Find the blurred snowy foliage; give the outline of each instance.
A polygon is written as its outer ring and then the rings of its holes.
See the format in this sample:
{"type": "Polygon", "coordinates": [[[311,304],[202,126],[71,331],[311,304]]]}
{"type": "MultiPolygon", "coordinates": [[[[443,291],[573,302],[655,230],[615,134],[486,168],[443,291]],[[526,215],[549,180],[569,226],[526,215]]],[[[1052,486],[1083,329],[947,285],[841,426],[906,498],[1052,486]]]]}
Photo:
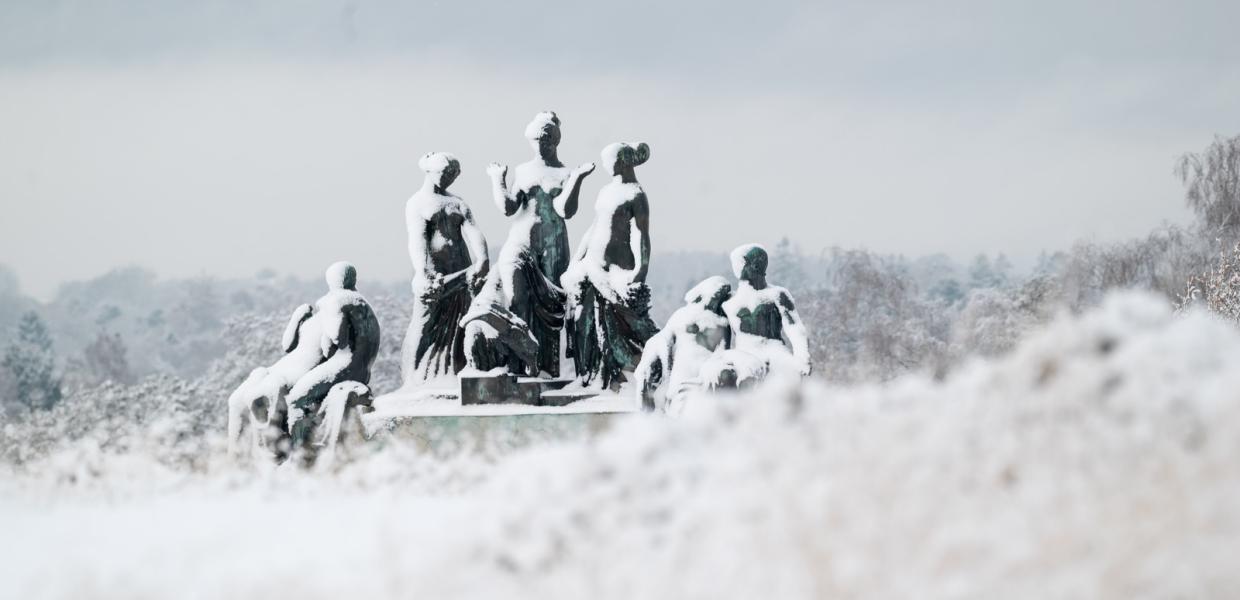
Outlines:
{"type": "Polygon", "coordinates": [[[1222,253],[1209,271],[1190,278],[1180,302],[1180,308],[1203,307],[1231,321],[1240,323],[1240,244],[1236,244],[1230,251],[1222,253]]]}
{"type": "Polygon", "coordinates": [[[13,412],[38,411],[50,408],[60,401],[62,395],[61,380],[58,374],[52,340],[42,319],[33,311],[22,316],[15,335],[5,350],[0,364],[9,376],[10,383],[3,391],[9,394],[11,399],[3,408],[13,412]]]}
{"type": "MultiPolygon", "coordinates": [[[[50,404],[50,409],[17,412],[4,426],[0,438],[0,452],[6,460],[19,464],[47,454],[59,446],[85,441],[105,450],[130,450],[132,444],[147,444],[160,461],[172,465],[193,464],[214,449],[213,438],[225,429],[227,396],[256,366],[269,365],[281,356],[280,340],[288,315],[273,311],[268,314],[244,314],[224,320],[218,337],[228,342],[226,352],[197,377],[186,379],[167,374],[148,375],[132,386],[115,379],[76,388],[62,400],[50,404]],[[157,439],[140,433],[147,429],[163,432],[157,439]]],[[[384,355],[374,365],[371,382],[374,389],[387,392],[399,387],[399,345],[408,320],[405,308],[394,297],[381,293],[371,300],[384,319],[381,325],[385,331],[399,331],[401,335],[384,335],[384,355]]]]}
{"type": "MultiPolygon", "coordinates": [[[[1096,598],[1231,597],[1240,586],[1233,559],[1240,544],[1240,405],[1233,394],[1240,381],[1240,331],[1197,310],[1178,317],[1159,297],[1121,294],[1080,315],[1061,313],[1002,358],[974,360],[940,380],[916,375],[885,386],[832,387],[774,382],[745,396],[698,398],[686,419],[628,415],[591,439],[539,444],[502,455],[463,452],[435,455],[392,443],[320,474],[229,465],[194,441],[195,400],[204,389],[157,379],[144,394],[100,390],[86,412],[120,434],[113,439],[75,433],[80,441],[20,466],[0,466],[0,528],[20,544],[1,545],[0,596],[39,598],[104,597],[258,598],[283,593],[300,597],[725,598],[919,597],[1096,598]],[[142,399],[173,394],[162,408],[142,399]]],[[[61,415],[83,429],[91,419],[61,415]]]]}

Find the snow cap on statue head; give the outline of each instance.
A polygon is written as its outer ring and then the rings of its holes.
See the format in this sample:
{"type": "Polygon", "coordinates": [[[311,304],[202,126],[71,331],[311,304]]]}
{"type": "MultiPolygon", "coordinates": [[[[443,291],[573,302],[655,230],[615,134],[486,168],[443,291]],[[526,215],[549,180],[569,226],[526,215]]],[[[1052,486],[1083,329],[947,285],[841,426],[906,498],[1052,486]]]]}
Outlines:
{"type": "Polygon", "coordinates": [[[696,285],[685,294],[684,301],[689,304],[704,304],[726,289],[729,293],[731,289],[731,284],[726,278],[719,276],[711,276],[696,285]]]}
{"type": "Polygon", "coordinates": [[[325,276],[329,289],[335,290],[339,289],[352,290],[356,290],[356,269],[351,263],[344,261],[339,261],[329,266],[326,271],[325,276]]]}
{"type": "Polygon", "coordinates": [[[733,273],[738,279],[745,280],[749,277],[745,274],[747,267],[757,273],[754,274],[765,276],[768,264],[768,254],[765,248],[759,244],[745,244],[733,250],[730,256],[733,273]]]}
{"type": "Polygon", "coordinates": [[[421,157],[418,162],[419,167],[427,173],[429,177],[438,180],[439,185],[446,187],[452,183],[460,173],[460,164],[458,159],[452,154],[445,152],[430,152],[421,157]]]}
{"type": "Polygon", "coordinates": [[[557,115],[552,111],[544,111],[535,115],[531,122],[528,124],[525,130],[525,137],[532,143],[536,143],[543,138],[543,136],[554,132],[557,143],[561,123],[557,115]]]}
{"type": "Polygon", "coordinates": [[[444,152],[429,152],[420,158],[418,162],[420,168],[428,173],[441,173],[451,166],[456,166],[459,170],[459,162],[457,158],[450,153],[444,152]]]}
{"type": "Polygon", "coordinates": [[[635,167],[646,162],[650,156],[650,150],[648,144],[644,143],[633,144],[625,142],[616,142],[605,147],[601,153],[602,163],[614,176],[627,167],[635,167]]]}

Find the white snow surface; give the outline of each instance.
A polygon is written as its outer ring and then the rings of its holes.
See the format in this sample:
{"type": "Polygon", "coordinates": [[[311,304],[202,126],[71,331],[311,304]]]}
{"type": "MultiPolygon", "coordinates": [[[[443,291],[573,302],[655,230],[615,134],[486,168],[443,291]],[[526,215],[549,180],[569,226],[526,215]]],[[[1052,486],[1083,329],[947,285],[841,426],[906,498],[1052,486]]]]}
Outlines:
{"type": "Polygon", "coordinates": [[[588,438],[544,443],[505,453],[420,451],[393,443],[322,473],[228,466],[222,457],[198,471],[172,471],[144,453],[106,454],[81,443],[23,469],[0,466],[0,598],[832,598],[1228,598],[1240,590],[1240,332],[1199,313],[1176,318],[1159,300],[1121,295],[1082,317],[1061,317],[1005,358],[972,364],[942,383],[913,376],[882,387],[834,388],[774,381],[747,396],[697,398],[683,420],[641,414],[616,417],[610,430],[588,438]]]}

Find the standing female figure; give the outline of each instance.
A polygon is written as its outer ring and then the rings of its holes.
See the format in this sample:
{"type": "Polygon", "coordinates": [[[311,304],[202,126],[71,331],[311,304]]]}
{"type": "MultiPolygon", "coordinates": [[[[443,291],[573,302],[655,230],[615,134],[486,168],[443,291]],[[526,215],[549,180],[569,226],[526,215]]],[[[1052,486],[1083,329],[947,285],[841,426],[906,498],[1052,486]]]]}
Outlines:
{"type": "Polygon", "coordinates": [[[453,376],[465,366],[463,331],[458,322],[468,310],[475,292],[480,288],[488,271],[488,256],[485,238],[475,223],[471,211],[462,199],[447,191],[460,173],[459,161],[448,153],[428,153],[418,163],[427,174],[423,187],[408,200],[406,211],[410,255],[414,270],[412,289],[415,298],[410,324],[402,349],[402,376],[404,387],[453,376]]]}
{"type": "Polygon", "coordinates": [[[507,185],[507,167],[493,163],[488,168],[497,207],[513,220],[509,235],[497,258],[496,266],[463,322],[466,329],[466,353],[469,364],[481,371],[503,370],[533,376],[542,373],[559,376],[559,336],[563,326],[565,294],[559,282],[570,260],[566,223],[577,211],[581,182],[595,168],[591,162],[570,170],[558,158],[557,149],[561,135],[559,118],[552,112],[541,112],[527,126],[525,134],[537,157],[516,167],[512,188],[507,185]]]}

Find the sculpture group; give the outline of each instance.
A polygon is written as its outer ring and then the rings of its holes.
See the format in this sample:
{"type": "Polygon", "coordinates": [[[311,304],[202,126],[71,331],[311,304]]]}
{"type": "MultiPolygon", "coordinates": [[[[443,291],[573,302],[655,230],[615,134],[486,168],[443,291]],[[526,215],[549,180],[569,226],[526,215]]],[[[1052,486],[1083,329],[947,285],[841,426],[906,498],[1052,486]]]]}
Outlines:
{"type": "MultiPolygon", "coordinates": [[[[583,181],[597,169],[593,162],[569,168],[558,157],[562,123],[554,112],[541,112],[526,126],[525,135],[536,156],[515,168],[510,185],[508,167],[493,163],[486,168],[496,209],[511,220],[508,236],[493,262],[470,205],[448,190],[461,173],[460,161],[447,152],[429,152],[417,162],[426,175],[423,185],[407,202],[408,251],[413,265],[411,321],[402,346],[402,394],[413,394],[422,389],[459,389],[463,402],[538,402],[538,390],[565,387],[582,396],[620,392],[627,382],[644,409],[677,412],[694,390],[744,386],[774,372],[810,374],[806,332],[788,291],[766,282],[767,254],[758,244],[742,246],[731,254],[737,289],[722,277],[710,277],[693,288],[662,330],[650,319],[650,290],[646,284],[651,249],[649,200],[635,173],[651,157],[648,144],[613,143],[602,149],[600,164],[610,179],[598,192],[592,223],[571,255],[566,222],[576,215],[583,181]],[[519,381],[534,388],[533,395],[506,392],[519,381]],[[493,390],[487,397],[471,398],[479,390],[493,390]]],[[[356,270],[345,262],[327,269],[328,293],[316,303],[296,309],[283,337],[285,356],[271,366],[255,369],[229,400],[229,438],[235,448],[245,423],[252,424],[256,442],[282,459],[297,449],[333,443],[345,410],[370,404],[369,373],[378,348],[379,328],[374,313],[356,289],[356,270]]]]}

